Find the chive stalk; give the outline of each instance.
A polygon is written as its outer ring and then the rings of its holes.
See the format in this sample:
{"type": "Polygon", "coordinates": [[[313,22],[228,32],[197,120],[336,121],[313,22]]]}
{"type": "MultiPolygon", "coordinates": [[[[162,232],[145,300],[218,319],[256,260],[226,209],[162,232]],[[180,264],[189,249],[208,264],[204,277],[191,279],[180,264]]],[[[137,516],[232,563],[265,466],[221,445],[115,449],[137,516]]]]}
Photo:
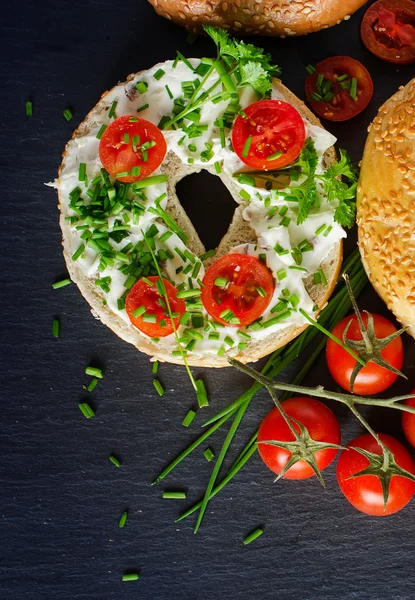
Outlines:
{"type": "Polygon", "coordinates": [[[162,495],[163,499],[186,499],[187,496],[185,491],[175,491],[177,492],[171,491],[164,491],[162,495]]]}
{"type": "Polygon", "coordinates": [[[52,325],[52,336],[55,337],[59,337],[60,329],[60,325],[59,320],[55,319],[54,318],[52,325]]]}
{"type": "Polygon", "coordinates": [[[252,542],[264,533],[262,528],[258,528],[253,531],[243,540],[243,544],[246,545],[250,544],[252,542]]]}

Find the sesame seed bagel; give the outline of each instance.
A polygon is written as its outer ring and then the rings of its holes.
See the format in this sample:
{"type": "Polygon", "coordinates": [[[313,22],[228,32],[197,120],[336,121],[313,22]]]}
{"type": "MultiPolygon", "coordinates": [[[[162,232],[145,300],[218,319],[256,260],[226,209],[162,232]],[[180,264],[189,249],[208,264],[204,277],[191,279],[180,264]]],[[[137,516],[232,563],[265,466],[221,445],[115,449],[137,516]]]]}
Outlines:
{"type": "Polygon", "coordinates": [[[415,78],[383,104],[370,127],[364,151],[357,193],[357,218],[360,250],[364,266],[371,282],[380,296],[399,321],[408,328],[408,332],[415,338],[415,78]]]}
{"type": "Polygon", "coordinates": [[[211,25],[224,28],[231,32],[238,34],[243,33],[253,35],[278,36],[282,37],[308,34],[338,24],[343,20],[349,19],[352,14],[364,4],[367,0],[149,0],[158,14],[183,26],[194,33],[200,32],[203,25],[211,25]]]}
{"type": "MultiPolygon", "coordinates": [[[[73,248],[70,243],[71,233],[71,226],[67,219],[68,213],[68,199],[62,191],[64,172],[73,150],[96,126],[100,116],[108,110],[110,91],[105,94],[74,133],[64,152],[57,185],[61,215],[60,222],[63,235],[63,247],[64,255],[70,275],[91,307],[93,315],[115,332],[122,339],[134,345],[137,349],[162,361],[183,364],[182,358],[172,353],[156,341],[144,335],[134,326],[104,304],[102,290],[96,285],[95,276],[89,275],[73,257],[73,248]]],[[[187,246],[191,252],[199,256],[204,253],[205,249],[196,231],[181,205],[175,190],[177,182],[191,173],[200,171],[201,166],[186,164],[173,152],[169,151],[165,157],[161,166],[161,172],[168,175],[167,200],[166,211],[187,235],[187,246]]],[[[234,179],[223,171],[219,177],[238,203],[231,223],[227,232],[220,242],[215,255],[204,261],[204,266],[208,267],[215,259],[230,252],[232,248],[241,244],[255,243],[257,238],[255,232],[244,219],[243,212],[247,205],[246,201],[241,201],[240,190],[234,179]]],[[[342,244],[341,239],[332,247],[319,267],[324,272],[327,283],[315,284],[312,272],[304,281],[305,287],[313,303],[321,309],[325,305],[333,290],[339,274],[342,258],[342,244]]],[[[245,363],[257,360],[289,342],[303,331],[307,325],[291,325],[260,340],[252,339],[242,351],[236,346],[229,351],[229,355],[245,363]]],[[[298,110],[301,115],[313,125],[321,126],[320,122],[301,101],[275,78],[272,85],[278,93],[298,110]]],[[[227,355],[205,354],[201,355],[189,354],[187,358],[188,365],[208,367],[222,367],[229,366],[227,355]]],[[[326,169],[337,160],[334,148],[330,147],[325,153],[323,160],[326,169]]],[[[132,82],[138,74],[131,74],[125,83],[118,84],[129,90],[132,82]]],[[[206,166],[210,173],[217,174],[212,166],[206,166]]]]}

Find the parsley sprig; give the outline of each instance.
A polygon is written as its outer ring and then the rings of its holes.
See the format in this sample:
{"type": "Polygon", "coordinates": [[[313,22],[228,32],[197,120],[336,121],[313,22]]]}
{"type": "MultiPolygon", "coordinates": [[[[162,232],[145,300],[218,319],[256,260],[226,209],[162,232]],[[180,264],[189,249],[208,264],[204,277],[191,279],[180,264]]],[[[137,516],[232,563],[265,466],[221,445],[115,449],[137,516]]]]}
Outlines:
{"type": "Polygon", "coordinates": [[[329,202],[338,203],[333,219],[341,225],[349,228],[353,226],[355,222],[356,204],[356,192],[358,175],[358,171],[353,165],[348,154],[345,150],[340,149],[340,160],[328,168],[326,172],[318,177],[324,184],[324,191],[328,198],[329,202]]]}
{"type": "Polygon", "coordinates": [[[204,26],[205,31],[212,39],[217,47],[217,59],[222,60],[225,64],[235,75],[238,87],[251,86],[256,92],[260,99],[270,94],[272,83],[272,78],[280,74],[279,68],[271,62],[271,56],[262,49],[251,44],[247,44],[241,41],[231,38],[226,30],[208,25],[204,26]]]}

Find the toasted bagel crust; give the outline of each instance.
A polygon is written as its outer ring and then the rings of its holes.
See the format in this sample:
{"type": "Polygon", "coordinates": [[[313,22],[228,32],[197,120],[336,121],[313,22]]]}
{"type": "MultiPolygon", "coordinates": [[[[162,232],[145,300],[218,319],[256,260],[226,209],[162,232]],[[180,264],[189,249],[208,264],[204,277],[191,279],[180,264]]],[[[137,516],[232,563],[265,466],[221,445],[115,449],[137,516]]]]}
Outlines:
{"type": "Polygon", "coordinates": [[[200,32],[202,26],[207,24],[224,28],[235,34],[245,34],[283,37],[306,34],[330,27],[350,18],[353,13],[364,4],[367,0],[149,0],[158,14],[183,26],[194,33],[200,32]]]}
{"type": "MultiPolygon", "coordinates": [[[[141,351],[161,361],[183,364],[182,360],[141,334],[139,330],[126,322],[102,303],[102,298],[95,284],[95,278],[89,278],[82,270],[79,264],[72,260],[70,248],[65,242],[65,237],[70,237],[70,227],[61,209],[60,224],[63,234],[62,240],[64,256],[71,279],[77,284],[82,294],[90,305],[94,316],[99,319],[121,338],[132,344],[141,351]]],[[[174,153],[169,152],[163,161],[162,170],[169,175],[167,212],[173,216],[189,238],[187,245],[196,254],[202,254],[205,250],[190,220],[181,206],[175,191],[176,183],[188,174],[200,171],[200,167],[184,165],[174,153]]],[[[314,285],[312,275],[305,282],[307,290],[313,302],[321,308],[325,305],[335,286],[340,270],[342,259],[342,243],[338,242],[321,265],[326,275],[327,285],[314,285]]],[[[292,326],[287,330],[269,336],[263,340],[249,342],[244,351],[233,350],[232,356],[243,363],[256,361],[291,341],[308,326],[292,326]]],[[[255,240],[255,234],[243,219],[242,212],[244,207],[241,203],[236,209],[230,227],[217,248],[216,256],[226,254],[233,246],[255,240]]],[[[301,101],[278,80],[274,80],[273,84],[277,89],[310,123],[321,126],[320,122],[301,101]]],[[[202,357],[190,355],[186,359],[190,366],[215,367],[224,367],[229,366],[226,356],[206,355],[202,357]]],[[[74,133],[72,139],[82,136],[96,120],[96,115],[105,109],[105,93],[100,101],[74,133]]],[[[220,177],[233,196],[239,198],[239,190],[232,179],[222,172],[220,177]]],[[[324,157],[325,167],[330,166],[337,158],[333,147],[328,149],[324,157]]],[[[68,144],[63,154],[60,170],[64,167],[68,144]]],[[[59,197],[59,209],[64,199],[59,197]]],[[[205,266],[211,263],[214,258],[205,262],[205,266]]],[[[129,81],[136,75],[132,74],[128,77],[129,81]]],[[[216,174],[214,168],[210,168],[211,173],[216,174]]]]}
{"type": "Polygon", "coordinates": [[[357,217],[359,246],[364,266],[371,282],[388,307],[402,324],[408,327],[408,332],[415,338],[415,78],[383,104],[370,127],[364,151],[357,193],[357,217]]]}

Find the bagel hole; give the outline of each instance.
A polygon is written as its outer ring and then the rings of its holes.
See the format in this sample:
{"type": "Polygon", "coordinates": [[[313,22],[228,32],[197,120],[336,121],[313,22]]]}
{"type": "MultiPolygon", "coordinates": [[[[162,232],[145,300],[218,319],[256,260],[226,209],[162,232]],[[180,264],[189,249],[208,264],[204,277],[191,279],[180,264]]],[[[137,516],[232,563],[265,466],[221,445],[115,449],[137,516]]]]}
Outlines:
{"type": "Polygon", "coordinates": [[[236,204],[231,194],[218,177],[203,170],[199,173],[190,174],[177,183],[176,192],[182,206],[191,220],[195,229],[207,251],[216,248],[227,231],[232,220],[236,204]]]}

